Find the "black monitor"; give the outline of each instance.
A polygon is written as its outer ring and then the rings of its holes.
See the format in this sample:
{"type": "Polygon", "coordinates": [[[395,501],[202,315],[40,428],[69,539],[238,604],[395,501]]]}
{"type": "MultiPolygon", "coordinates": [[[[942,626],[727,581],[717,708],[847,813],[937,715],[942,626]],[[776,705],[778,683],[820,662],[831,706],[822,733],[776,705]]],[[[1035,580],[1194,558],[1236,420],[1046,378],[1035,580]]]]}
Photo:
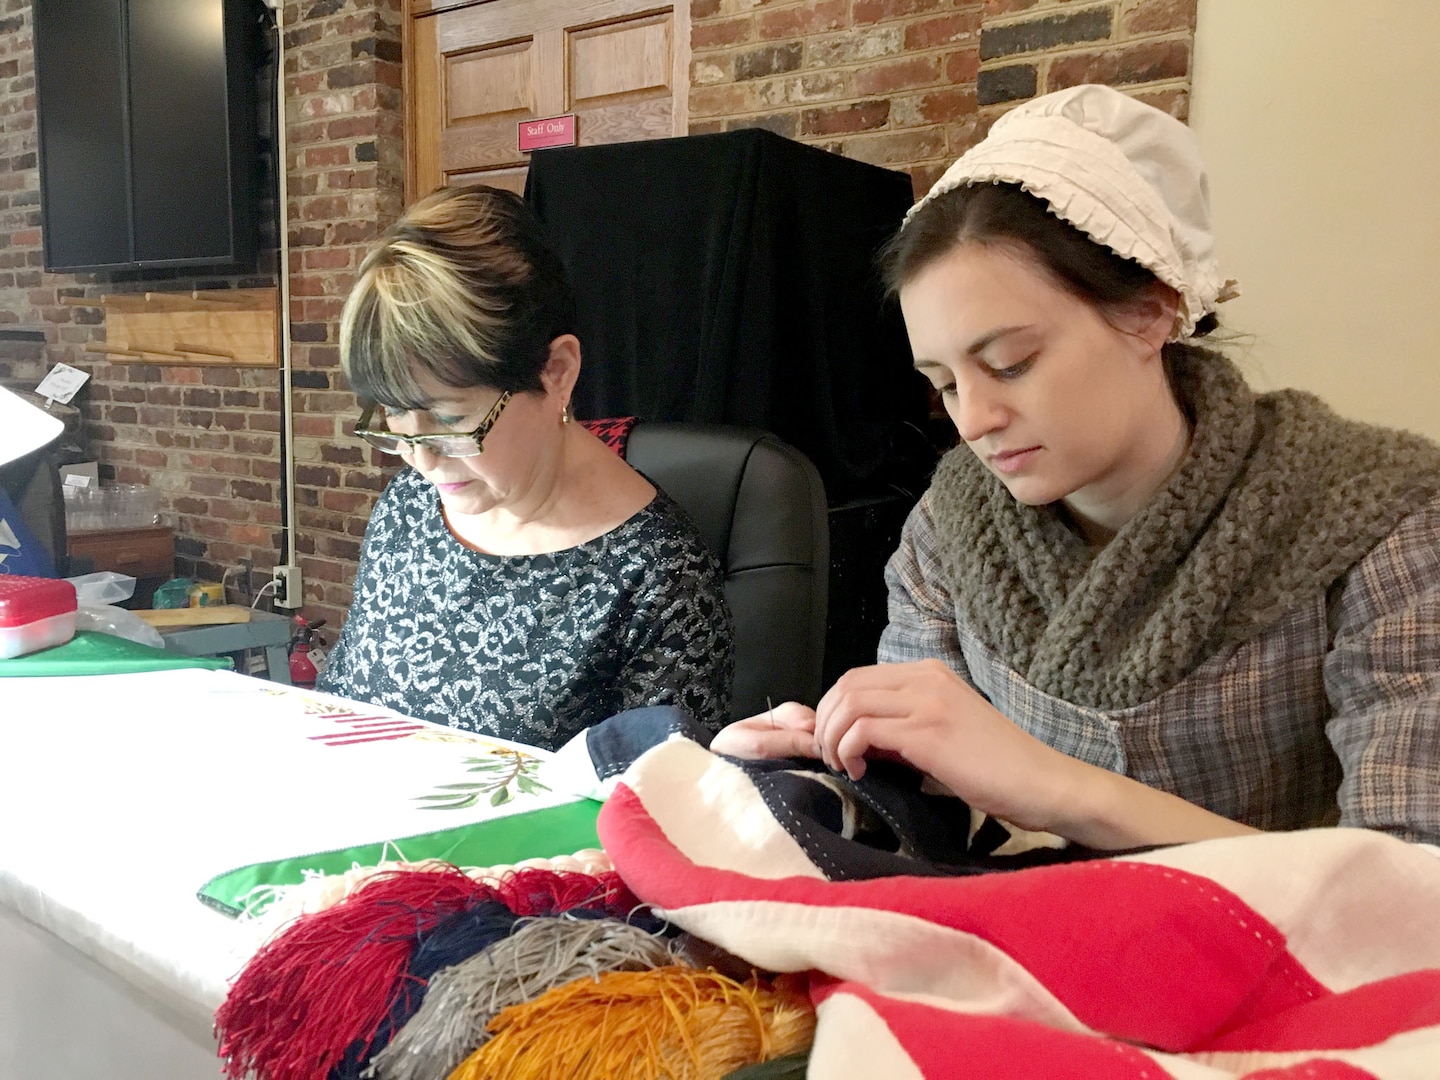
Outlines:
{"type": "Polygon", "coordinates": [[[51,271],[184,267],[250,269],[256,248],[257,142],[256,70],[262,51],[261,0],[51,0],[33,5],[35,61],[45,265],[51,271]]]}

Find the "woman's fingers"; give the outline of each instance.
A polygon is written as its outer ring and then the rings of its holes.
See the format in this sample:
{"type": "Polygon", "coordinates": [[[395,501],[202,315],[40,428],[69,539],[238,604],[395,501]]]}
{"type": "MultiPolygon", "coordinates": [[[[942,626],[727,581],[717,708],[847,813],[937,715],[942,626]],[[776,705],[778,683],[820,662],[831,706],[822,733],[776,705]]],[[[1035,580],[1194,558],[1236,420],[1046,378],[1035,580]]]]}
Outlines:
{"type": "Polygon", "coordinates": [[[817,756],[814,737],[815,713],[809,707],[793,702],[785,702],[764,713],[733,723],[720,731],[711,742],[710,750],[730,756],[753,759],[817,756]]]}
{"type": "Polygon", "coordinates": [[[828,695],[817,711],[815,739],[822,758],[831,769],[845,772],[856,780],[864,772],[863,755],[871,745],[881,749],[901,751],[905,749],[904,738],[910,711],[904,692],[881,687],[873,688],[857,681],[835,696],[828,695]],[[857,725],[863,725],[864,734],[854,734],[857,725]]]}
{"type": "Polygon", "coordinates": [[[816,714],[814,709],[797,702],[787,701],[775,706],[766,712],[749,718],[759,724],[767,724],[772,727],[786,728],[811,733],[815,730],[816,714]]]}
{"type": "Polygon", "coordinates": [[[813,735],[807,732],[781,728],[769,729],[749,729],[735,730],[736,724],[716,735],[710,746],[711,751],[729,756],[748,759],[773,759],[793,757],[813,758],[817,756],[813,735]]]}
{"type": "Polygon", "coordinates": [[[875,749],[869,740],[868,725],[863,719],[848,727],[835,745],[832,753],[841,770],[853,781],[857,781],[863,777],[867,768],[866,753],[875,749]]]}

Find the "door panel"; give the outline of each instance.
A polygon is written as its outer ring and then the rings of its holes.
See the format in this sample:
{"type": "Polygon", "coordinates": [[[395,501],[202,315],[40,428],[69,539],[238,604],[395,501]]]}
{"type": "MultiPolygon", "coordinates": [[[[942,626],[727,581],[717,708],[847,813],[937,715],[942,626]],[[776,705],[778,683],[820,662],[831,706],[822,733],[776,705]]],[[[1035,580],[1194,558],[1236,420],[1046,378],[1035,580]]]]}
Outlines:
{"type": "Polygon", "coordinates": [[[496,114],[517,111],[528,114],[535,109],[535,96],[531,76],[534,59],[533,41],[526,41],[446,57],[445,95],[447,128],[468,120],[488,119],[496,114]]]}
{"type": "Polygon", "coordinates": [[[445,176],[461,171],[471,171],[502,167],[508,164],[523,164],[524,157],[516,151],[517,132],[515,119],[503,119],[460,123],[448,127],[442,133],[439,145],[439,160],[444,163],[445,176]]]}
{"type": "Polygon", "coordinates": [[[614,95],[658,90],[669,91],[671,81],[672,13],[664,14],[570,32],[568,53],[572,104],[577,106],[592,99],[614,95]]]}
{"type": "Polygon", "coordinates": [[[689,45],[689,0],[487,0],[437,9],[434,0],[412,0],[408,14],[407,115],[407,198],[411,200],[446,183],[485,182],[516,190],[523,189],[528,157],[517,149],[517,125],[524,120],[575,112],[578,143],[586,145],[684,134],[687,128],[689,45]]]}
{"type": "Polygon", "coordinates": [[[587,145],[668,137],[673,134],[673,107],[668,100],[658,99],[641,103],[606,106],[577,111],[577,125],[584,124],[577,133],[579,145],[587,145]]]}

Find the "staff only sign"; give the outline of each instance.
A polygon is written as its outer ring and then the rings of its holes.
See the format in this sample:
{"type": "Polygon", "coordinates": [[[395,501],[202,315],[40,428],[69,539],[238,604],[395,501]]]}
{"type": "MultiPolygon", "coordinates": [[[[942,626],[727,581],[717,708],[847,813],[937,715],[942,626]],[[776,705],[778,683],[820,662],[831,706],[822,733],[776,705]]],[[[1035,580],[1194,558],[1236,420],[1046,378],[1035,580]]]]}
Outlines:
{"type": "Polygon", "coordinates": [[[576,117],[573,113],[560,116],[542,119],[522,121],[518,125],[518,148],[522,153],[544,148],[575,145],[577,140],[576,131],[576,117]]]}

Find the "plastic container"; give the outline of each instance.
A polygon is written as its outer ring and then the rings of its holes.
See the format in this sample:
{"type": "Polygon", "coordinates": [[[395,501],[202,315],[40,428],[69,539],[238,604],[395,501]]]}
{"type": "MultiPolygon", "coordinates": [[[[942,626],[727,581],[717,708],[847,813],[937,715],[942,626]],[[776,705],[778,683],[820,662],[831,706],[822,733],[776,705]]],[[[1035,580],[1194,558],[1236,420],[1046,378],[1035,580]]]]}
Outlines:
{"type": "Polygon", "coordinates": [[[110,528],[143,527],[155,524],[158,518],[159,502],[158,492],[142,484],[114,484],[108,490],[111,500],[107,510],[110,528]]]}
{"type": "Polygon", "coordinates": [[[0,577],[0,659],[9,659],[66,643],[74,636],[77,604],[76,588],[66,580],[5,575],[0,577]]]}
{"type": "Polygon", "coordinates": [[[98,530],[107,527],[105,508],[107,496],[105,490],[99,487],[79,487],[67,485],[63,488],[67,530],[72,531],[98,530]]]}
{"type": "Polygon", "coordinates": [[[65,579],[75,586],[79,605],[95,605],[120,603],[133,597],[137,578],[111,571],[102,571],[65,579]]]}
{"type": "Polygon", "coordinates": [[[141,484],[109,484],[99,487],[63,487],[68,530],[74,531],[142,527],[155,524],[158,517],[159,493],[141,484]]]}

